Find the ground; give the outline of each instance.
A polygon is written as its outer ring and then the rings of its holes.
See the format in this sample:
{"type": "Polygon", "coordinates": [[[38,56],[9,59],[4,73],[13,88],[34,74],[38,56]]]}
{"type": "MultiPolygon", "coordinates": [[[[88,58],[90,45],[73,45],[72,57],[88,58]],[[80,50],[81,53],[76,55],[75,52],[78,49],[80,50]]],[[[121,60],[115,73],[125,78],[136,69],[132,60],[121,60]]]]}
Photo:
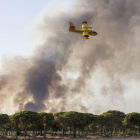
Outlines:
{"type": "MultiPolygon", "coordinates": [[[[78,140],[78,139],[81,140],[140,140],[140,137],[132,137],[118,138],[112,137],[114,138],[105,138],[99,137],[85,138],[43,138],[39,137],[37,138],[31,137],[27,137],[26,140],[75,140],[73,139],[78,140]]],[[[3,138],[0,138],[0,140],[15,140],[15,138],[5,138],[7,139],[3,138]]],[[[23,136],[21,137],[19,137],[18,140],[25,140],[23,136]]]]}

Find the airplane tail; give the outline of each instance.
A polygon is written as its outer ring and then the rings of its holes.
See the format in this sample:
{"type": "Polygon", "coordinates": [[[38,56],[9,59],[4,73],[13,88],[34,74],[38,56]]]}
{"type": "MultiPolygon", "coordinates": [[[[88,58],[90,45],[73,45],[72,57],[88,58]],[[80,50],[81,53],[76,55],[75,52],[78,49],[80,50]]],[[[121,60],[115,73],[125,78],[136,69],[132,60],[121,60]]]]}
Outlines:
{"type": "Polygon", "coordinates": [[[69,22],[70,26],[69,25],[69,29],[73,29],[72,30],[76,29],[75,25],[71,22],[69,22]]]}

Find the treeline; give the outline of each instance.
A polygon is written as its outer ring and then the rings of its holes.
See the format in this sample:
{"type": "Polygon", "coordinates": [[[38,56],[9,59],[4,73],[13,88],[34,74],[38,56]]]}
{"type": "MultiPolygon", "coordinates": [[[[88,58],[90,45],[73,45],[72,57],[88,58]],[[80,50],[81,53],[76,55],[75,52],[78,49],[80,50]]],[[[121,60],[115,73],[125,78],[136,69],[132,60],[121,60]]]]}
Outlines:
{"type": "Polygon", "coordinates": [[[111,110],[99,115],[94,115],[90,113],[82,113],[73,111],[67,112],[59,112],[54,114],[50,113],[42,112],[39,113],[32,111],[25,110],[14,114],[9,116],[6,114],[0,114],[0,124],[1,134],[7,136],[13,135],[13,132],[16,137],[24,132],[24,136],[26,137],[26,135],[38,136],[38,135],[46,137],[46,134],[77,137],[85,137],[88,135],[113,136],[112,135],[118,136],[118,135],[122,136],[129,135],[139,135],[140,133],[140,114],[135,112],[127,114],[124,113],[119,111],[113,110],[111,110]]]}

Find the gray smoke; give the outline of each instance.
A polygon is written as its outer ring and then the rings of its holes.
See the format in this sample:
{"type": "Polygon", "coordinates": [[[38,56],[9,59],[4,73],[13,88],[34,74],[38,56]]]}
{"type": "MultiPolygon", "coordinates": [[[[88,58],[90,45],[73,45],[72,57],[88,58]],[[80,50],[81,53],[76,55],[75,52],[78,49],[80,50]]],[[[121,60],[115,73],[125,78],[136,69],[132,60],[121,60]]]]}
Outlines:
{"type": "MultiPolygon", "coordinates": [[[[128,87],[128,81],[139,80],[140,76],[139,72],[140,68],[139,63],[140,59],[139,55],[140,51],[139,46],[140,43],[137,37],[140,27],[139,23],[140,19],[140,12],[139,8],[140,4],[140,0],[88,0],[84,1],[78,0],[74,6],[72,11],[68,13],[61,12],[56,16],[49,17],[48,13],[44,14],[42,24],[38,25],[40,31],[46,37],[41,45],[37,46],[33,56],[27,60],[25,59],[22,64],[23,69],[19,73],[16,68],[4,76],[0,75],[0,90],[3,90],[6,85],[8,84],[16,88],[13,101],[15,107],[18,107],[17,111],[23,110],[44,111],[53,112],[75,110],[85,112],[89,112],[98,114],[110,109],[121,109],[125,112],[130,111],[127,107],[126,102],[125,93],[131,87],[128,87]],[[82,35],[68,32],[69,21],[73,21],[76,27],[80,29],[83,21],[87,21],[89,25],[93,27],[93,30],[98,31],[98,36],[94,37],[91,36],[89,40],[85,40],[82,35]],[[13,81],[20,81],[20,84],[14,84],[8,81],[12,75],[16,75],[17,72],[22,76],[13,78],[13,81]],[[118,102],[120,106],[117,108],[118,102]]],[[[2,93],[11,94],[9,88],[8,88],[2,93]]],[[[12,62],[16,60],[8,60],[12,62]]],[[[22,57],[18,60],[21,61],[22,57]]],[[[14,67],[15,63],[12,65],[14,67]]]]}
{"type": "Polygon", "coordinates": [[[7,82],[7,77],[5,75],[1,75],[0,78],[0,90],[2,90],[2,88],[6,86],[7,82]]]}

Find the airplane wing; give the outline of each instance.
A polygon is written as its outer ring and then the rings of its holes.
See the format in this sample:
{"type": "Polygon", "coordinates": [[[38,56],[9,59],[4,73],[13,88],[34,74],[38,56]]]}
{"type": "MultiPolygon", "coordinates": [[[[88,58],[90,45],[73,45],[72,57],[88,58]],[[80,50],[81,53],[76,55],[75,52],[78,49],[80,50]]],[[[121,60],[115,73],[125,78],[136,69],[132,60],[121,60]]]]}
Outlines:
{"type": "Polygon", "coordinates": [[[82,24],[82,29],[85,30],[89,30],[93,27],[89,27],[87,24],[87,21],[84,21],[82,24]]]}
{"type": "Polygon", "coordinates": [[[83,34],[83,30],[71,29],[69,29],[70,32],[79,33],[79,34],[83,34]]]}

